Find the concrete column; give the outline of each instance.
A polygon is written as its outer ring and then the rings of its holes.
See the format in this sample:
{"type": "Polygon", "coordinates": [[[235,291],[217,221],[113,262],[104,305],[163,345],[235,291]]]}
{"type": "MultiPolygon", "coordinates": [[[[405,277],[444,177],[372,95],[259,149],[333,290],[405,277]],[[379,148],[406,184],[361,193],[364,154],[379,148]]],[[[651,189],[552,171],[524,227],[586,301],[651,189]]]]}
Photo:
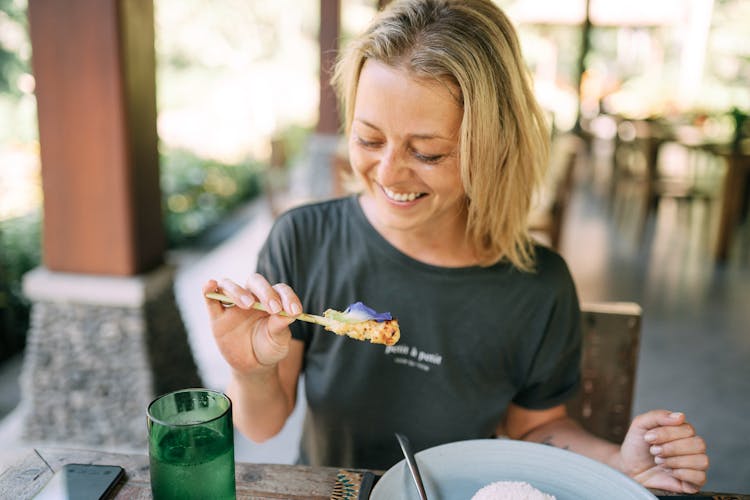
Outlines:
{"type": "Polygon", "coordinates": [[[334,193],[333,160],[338,148],[340,139],[340,118],[335,94],[331,86],[330,81],[338,50],[338,44],[340,33],[340,0],[320,0],[320,25],[319,38],[320,56],[319,79],[320,83],[319,104],[319,117],[315,132],[310,136],[305,157],[304,174],[295,183],[294,189],[308,191],[296,197],[316,199],[331,197],[334,193]]]}
{"type": "Polygon", "coordinates": [[[32,303],[31,322],[22,377],[25,434],[29,439],[84,444],[118,444],[133,446],[145,443],[144,417],[147,403],[156,395],[173,389],[201,385],[173,293],[173,271],[166,265],[157,144],[153,0],[29,0],[29,19],[38,109],[44,199],[43,266],[25,276],[24,290],[32,303]]]}

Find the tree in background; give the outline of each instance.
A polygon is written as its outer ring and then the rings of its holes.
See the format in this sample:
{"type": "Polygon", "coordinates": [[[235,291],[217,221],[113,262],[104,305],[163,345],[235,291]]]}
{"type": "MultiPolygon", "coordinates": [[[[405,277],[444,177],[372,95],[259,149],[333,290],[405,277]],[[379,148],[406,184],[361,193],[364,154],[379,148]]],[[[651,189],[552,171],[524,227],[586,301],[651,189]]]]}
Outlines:
{"type": "Polygon", "coordinates": [[[21,76],[29,73],[30,49],[28,41],[28,29],[26,17],[26,0],[0,0],[0,93],[7,93],[15,95],[20,95],[21,91],[18,86],[18,81],[21,76]]]}
{"type": "MultiPolygon", "coordinates": [[[[35,212],[12,220],[0,220],[0,360],[6,359],[22,349],[28,324],[29,306],[20,289],[21,275],[38,264],[40,259],[39,236],[39,213],[35,212]]],[[[28,39],[28,28],[25,0],[0,0],[0,98],[5,104],[2,109],[3,121],[11,115],[15,116],[15,111],[11,108],[24,94],[29,92],[29,88],[23,89],[24,81],[31,83],[30,72],[30,45],[28,39]]],[[[11,133],[12,123],[4,123],[0,128],[0,138],[11,133]]],[[[15,119],[8,120],[17,123],[15,119]]]]}

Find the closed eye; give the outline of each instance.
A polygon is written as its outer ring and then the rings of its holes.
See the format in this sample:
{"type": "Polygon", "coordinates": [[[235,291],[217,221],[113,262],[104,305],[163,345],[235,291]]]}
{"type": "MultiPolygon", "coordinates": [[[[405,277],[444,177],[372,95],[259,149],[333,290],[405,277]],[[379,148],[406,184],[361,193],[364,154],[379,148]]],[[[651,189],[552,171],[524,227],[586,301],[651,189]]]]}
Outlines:
{"type": "Polygon", "coordinates": [[[355,139],[358,144],[364,147],[373,148],[378,146],[381,144],[380,141],[373,141],[367,140],[357,135],[355,135],[355,139]]]}
{"type": "Polygon", "coordinates": [[[445,155],[428,155],[422,154],[416,151],[413,151],[413,156],[418,160],[424,163],[433,164],[437,163],[445,157],[445,155]]]}

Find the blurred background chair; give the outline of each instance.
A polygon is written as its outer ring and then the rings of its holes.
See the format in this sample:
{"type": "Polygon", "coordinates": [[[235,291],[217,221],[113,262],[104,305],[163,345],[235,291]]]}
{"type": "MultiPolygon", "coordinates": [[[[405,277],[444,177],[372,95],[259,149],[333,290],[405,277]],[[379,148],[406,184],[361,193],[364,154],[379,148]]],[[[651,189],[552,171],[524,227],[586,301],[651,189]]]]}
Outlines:
{"type": "Polygon", "coordinates": [[[554,249],[559,249],[566,215],[574,185],[576,165],[584,144],[580,138],[572,134],[562,134],[553,138],[550,153],[549,166],[543,187],[531,211],[528,223],[529,230],[534,237],[554,249]]]}
{"type": "Polygon", "coordinates": [[[630,120],[618,116],[617,131],[614,141],[613,168],[610,188],[611,202],[616,203],[628,203],[629,198],[634,200],[638,213],[639,233],[642,237],[649,220],[655,218],[661,200],[669,199],[686,204],[705,203],[708,207],[719,195],[720,183],[724,168],[719,158],[704,147],[704,140],[700,137],[685,137],[684,131],[695,127],[681,126],[663,120],[651,119],[630,120]]]}
{"type": "Polygon", "coordinates": [[[641,308],[638,304],[630,302],[604,302],[582,304],[583,349],[581,365],[582,377],[581,391],[567,405],[569,415],[591,433],[615,443],[621,443],[630,425],[641,330],[641,308]]]}

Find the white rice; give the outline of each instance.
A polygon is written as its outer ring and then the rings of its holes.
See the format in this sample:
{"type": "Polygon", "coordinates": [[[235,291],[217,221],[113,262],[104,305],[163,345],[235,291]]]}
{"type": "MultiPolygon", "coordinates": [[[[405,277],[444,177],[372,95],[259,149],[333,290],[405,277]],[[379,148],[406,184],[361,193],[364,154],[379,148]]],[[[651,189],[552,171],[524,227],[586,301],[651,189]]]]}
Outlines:
{"type": "Polygon", "coordinates": [[[555,500],[554,496],[546,494],[535,488],[526,482],[518,481],[499,481],[488,484],[476,492],[471,500],[555,500]]]}

